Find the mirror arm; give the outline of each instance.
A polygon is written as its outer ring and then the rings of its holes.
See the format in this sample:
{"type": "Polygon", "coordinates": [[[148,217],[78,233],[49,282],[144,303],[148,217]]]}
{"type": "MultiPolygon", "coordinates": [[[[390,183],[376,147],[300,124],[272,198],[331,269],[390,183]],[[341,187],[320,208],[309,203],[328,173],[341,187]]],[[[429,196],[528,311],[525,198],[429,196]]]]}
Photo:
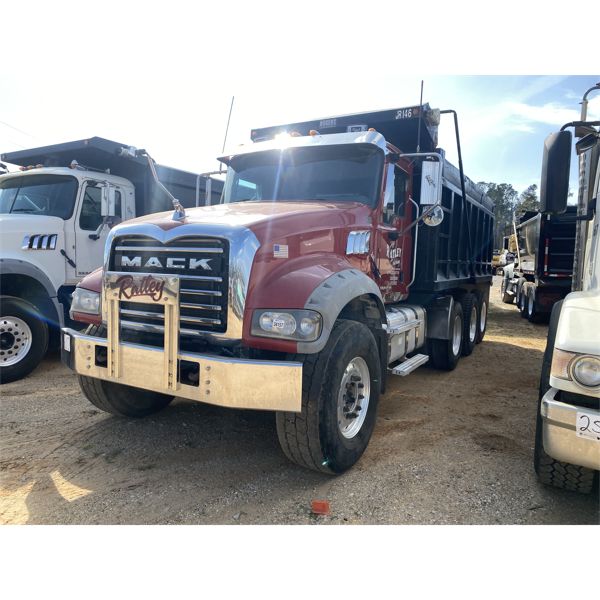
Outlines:
{"type": "Polygon", "coordinates": [[[109,218],[105,216],[96,231],[88,236],[90,240],[97,241],[100,237],[100,235],[102,231],[107,224],[107,218],[109,218]]]}

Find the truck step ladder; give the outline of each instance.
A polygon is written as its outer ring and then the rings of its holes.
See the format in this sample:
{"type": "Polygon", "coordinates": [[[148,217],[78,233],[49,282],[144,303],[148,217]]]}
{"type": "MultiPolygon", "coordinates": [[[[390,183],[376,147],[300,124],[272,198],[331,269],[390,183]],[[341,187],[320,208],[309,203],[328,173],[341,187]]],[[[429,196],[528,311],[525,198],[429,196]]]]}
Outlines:
{"type": "Polygon", "coordinates": [[[418,354],[404,361],[391,369],[391,373],[395,375],[402,376],[406,376],[419,367],[429,361],[429,356],[424,354],[418,354]]]}

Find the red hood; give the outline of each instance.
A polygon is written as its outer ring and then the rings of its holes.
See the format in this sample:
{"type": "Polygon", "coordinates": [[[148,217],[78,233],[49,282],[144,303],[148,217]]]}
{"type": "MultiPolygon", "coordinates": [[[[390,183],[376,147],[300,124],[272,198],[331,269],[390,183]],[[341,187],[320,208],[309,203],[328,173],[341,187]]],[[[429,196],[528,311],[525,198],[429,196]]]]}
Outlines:
{"type": "Polygon", "coordinates": [[[247,227],[256,235],[261,244],[284,237],[314,230],[353,226],[368,226],[371,222],[371,209],[363,204],[355,202],[242,202],[186,209],[186,219],[180,222],[171,220],[172,211],[150,215],[131,220],[126,223],[151,223],[167,230],[186,224],[218,224],[247,227]]]}

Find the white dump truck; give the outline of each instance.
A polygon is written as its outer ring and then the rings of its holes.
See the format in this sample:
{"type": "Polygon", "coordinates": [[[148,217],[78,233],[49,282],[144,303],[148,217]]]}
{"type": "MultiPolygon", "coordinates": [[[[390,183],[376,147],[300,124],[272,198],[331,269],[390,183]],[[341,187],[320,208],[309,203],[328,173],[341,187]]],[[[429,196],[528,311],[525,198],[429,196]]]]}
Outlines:
{"type": "Polygon", "coordinates": [[[49,343],[58,338],[60,327],[68,323],[72,292],[81,278],[102,264],[104,246],[108,232],[113,225],[134,217],[167,209],[172,202],[162,188],[163,184],[187,207],[219,202],[222,182],[196,174],[155,164],[144,150],[97,137],[88,139],[2,154],[2,161],[22,168],[11,173],[6,167],[0,170],[0,382],[4,383],[20,379],[32,371],[45,355],[49,343]]]}
{"type": "Polygon", "coordinates": [[[587,96],[592,90],[600,90],[600,83],[584,94],[581,120],[564,125],[560,131],[549,136],[545,143],[541,185],[541,212],[548,215],[565,213],[567,203],[572,138],[571,127],[579,139],[575,145],[579,160],[579,188],[572,292],[553,306],[541,375],[535,444],[534,465],[538,478],[542,483],[585,493],[598,489],[598,473],[600,469],[600,205],[599,188],[600,166],[600,121],[586,121],[587,96]]]}

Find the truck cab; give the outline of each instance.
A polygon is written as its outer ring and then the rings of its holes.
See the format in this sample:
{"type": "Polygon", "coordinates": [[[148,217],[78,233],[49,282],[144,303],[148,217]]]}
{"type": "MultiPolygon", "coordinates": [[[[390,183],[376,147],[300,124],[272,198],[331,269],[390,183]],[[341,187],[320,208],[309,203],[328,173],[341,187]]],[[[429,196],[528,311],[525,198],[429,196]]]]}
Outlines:
{"type": "MultiPolygon", "coordinates": [[[[600,193],[600,121],[587,121],[584,114],[581,121],[568,124],[547,139],[545,145],[541,192],[541,211],[546,214],[561,214],[566,210],[572,137],[570,128],[575,128],[576,136],[581,138],[575,145],[579,159],[580,181],[577,211],[578,227],[575,245],[575,263],[573,267],[573,291],[553,307],[541,374],[535,445],[534,465],[539,481],[545,484],[585,493],[598,489],[598,474],[600,470],[600,193]]],[[[587,92],[600,89],[600,84],[587,92]]]]}

